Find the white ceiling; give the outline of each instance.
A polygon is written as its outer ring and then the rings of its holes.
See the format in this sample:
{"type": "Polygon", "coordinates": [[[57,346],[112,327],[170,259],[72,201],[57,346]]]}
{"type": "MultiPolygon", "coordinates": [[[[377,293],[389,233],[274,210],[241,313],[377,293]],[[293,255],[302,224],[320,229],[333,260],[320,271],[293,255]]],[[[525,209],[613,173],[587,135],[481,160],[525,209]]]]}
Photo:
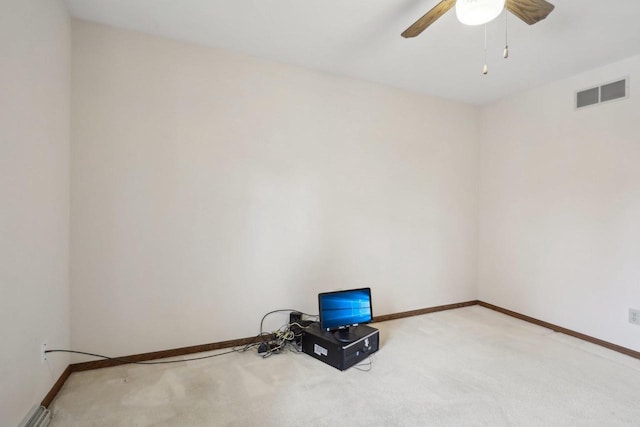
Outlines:
{"type": "Polygon", "coordinates": [[[482,76],[484,27],[468,27],[458,23],[453,9],[415,39],[404,39],[399,34],[440,0],[65,0],[72,16],[179,40],[193,42],[384,84],[417,92],[475,104],[486,104],[508,95],[640,53],[640,0],[549,0],[557,7],[546,19],[530,27],[509,13],[508,19],[510,58],[502,59],[505,17],[501,16],[488,25],[488,75],[482,76]]]}

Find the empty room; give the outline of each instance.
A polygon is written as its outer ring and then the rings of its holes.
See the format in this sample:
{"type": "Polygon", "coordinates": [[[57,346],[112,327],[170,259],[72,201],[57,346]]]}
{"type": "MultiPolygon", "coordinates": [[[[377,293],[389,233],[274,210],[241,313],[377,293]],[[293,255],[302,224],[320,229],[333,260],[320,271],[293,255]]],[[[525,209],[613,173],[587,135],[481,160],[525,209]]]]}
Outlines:
{"type": "Polygon", "coordinates": [[[0,17],[0,426],[107,426],[639,426],[640,420],[640,100],[636,85],[640,78],[640,4],[634,1],[500,0],[263,0],[1,0],[0,17]]]}

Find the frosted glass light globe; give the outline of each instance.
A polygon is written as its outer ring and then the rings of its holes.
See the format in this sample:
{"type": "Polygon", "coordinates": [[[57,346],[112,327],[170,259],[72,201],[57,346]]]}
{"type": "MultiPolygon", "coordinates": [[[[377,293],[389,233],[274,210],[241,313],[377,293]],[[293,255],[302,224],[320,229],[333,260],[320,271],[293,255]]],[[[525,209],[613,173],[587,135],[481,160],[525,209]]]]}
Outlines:
{"type": "Polygon", "coordinates": [[[456,0],[456,14],[459,21],[466,25],[479,25],[487,23],[499,16],[505,5],[505,0],[456,0]]]}

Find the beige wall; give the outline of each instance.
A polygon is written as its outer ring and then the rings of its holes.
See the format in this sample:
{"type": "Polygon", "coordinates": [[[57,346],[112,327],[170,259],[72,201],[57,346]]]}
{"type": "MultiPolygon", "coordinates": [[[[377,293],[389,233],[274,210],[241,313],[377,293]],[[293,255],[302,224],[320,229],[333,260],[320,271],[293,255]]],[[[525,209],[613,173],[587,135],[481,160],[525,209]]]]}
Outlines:
{"type": "Polygon", "coordinates": [[[640,80],[640,57],[636,56],[502,101],[483,109],[482,120],[479,262],[479,298],[506,308],[640,351],[640,327],[628,323],[628,307],[640,308],[640,166],[640,98],[633,85],[640,80]],[[573,96],[575,91],[615,80],[630,75],[631,95],[629,99],[573,111],[573,96]]]}
{"type": "MultiPolygon", "coordinates": [[[[317,292],[361,286],[372,286],[375,315],[475,299],[478,109],[470,106],[407,93],[380,86],[226,52],[166,40],[80,21],[73,22],[72,143],[72,347],[120,355],[256,335],[261,315],[271,310],[291,307],[317,313],[317,292]]],[[[285,318],[277,316],[267,328],[279,327],[285,318]]]]}
{"type": "Polygon", "coordinates": [[[0,335],[3,341],[0,356],[0,426],[16,426],[33,405],[41,401],[70,360],[66,355],[51,356],[46,364],[40,361],[40,347],[45,340],[52,347],[67,347],[69,343],[69,260],[69,128],[70,24],[66,10],[60,1],[26,0],[3,1],[0,10],[0,288],[0,335]]]}

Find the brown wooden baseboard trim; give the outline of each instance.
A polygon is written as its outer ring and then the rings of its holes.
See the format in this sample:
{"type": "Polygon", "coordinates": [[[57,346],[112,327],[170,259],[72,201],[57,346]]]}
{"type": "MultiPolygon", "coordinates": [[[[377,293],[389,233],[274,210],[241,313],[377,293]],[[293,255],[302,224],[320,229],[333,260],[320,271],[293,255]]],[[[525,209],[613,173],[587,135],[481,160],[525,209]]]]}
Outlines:
{"type": "MultiPolygon", "coordinates": [[[[51,403],[71,373],[82,371],[116,366],[133,362],[139,362],[186,355],[196,353],[240,346],[260,342],[270,337],[268,336],[256,337],[258,336],[206,344],[179,348],[161,351],[118,357],[123,360],[106,359],[93,361],[70,364],[63,373],[42,402],[42,405],[46,407],[51,403]]],[[[373,322],[379,322],[447,310],[475,305],[479,302],[476,300],[466,302],[426,308],[403,312],[377,316],[373,317],[373,322]]]]}
{"type": "MultiPolygon", "coordinates": [[[[81,371],[116,366],[132,362],[138,362],[185,355],[245,345],[263,341],[270,338],[267,336],[252,337],[160,351],[119,357],[127,361],[109,359],[70,364],[62,374],[42,402],[43,406],[48,407],[62,387],[71,373],[81,371]]],[[[477,305],[547,328],[559,332],[587,341],[640,360],[640,352],[636,351],[611,343],[565,328],[478,300],[470,301],[426,308],[378,316],[374,316],[373,323],[381,322],[431,313],[477,305]]]]}
{"type": "Polygon", "coordinates": [[[69,364],[59,378],[45,397],[40,404],[45,407],[48,407],[62,387],[72,372],[71,366],[69,364]]]}
{"type": "MultiPolygon", "coordinates": [[[[268,335],[259,337],[251,337],[220,342],[192,346],[160,351],[119,357],[112,359],[108,359],[70,364],[71,372],[75,372],[116,366],[133,362],[139,362],[165,358],[174,357],[203,352],[245,345],[264,341],[269,339],[268,335]]],[[[438,306],[391,314],[378,316],[374,316],[373,322],[379,322],[413,316],[475,305],[478,303],[476,299],[472,301],[438,306]]]]}
{"type": "Polygon", "coordinates": [[[372,323],[381,322],[403,318],[425,314],[442,311],[466,307],[475,305],[479,304],[477,300],[473,300],[471,301],[463,302],[426,308],[390,314],[377,316],[374,316],[372,323]]]}
{"type": "Polygon", "coordinates": [[[575,331],[547,322],[528,316],[482,301],[478,301],[478,305],[534,324],[571,336],[575,337],[626,355],[640,360],[640,352],[615,344],[575,331]]]}

